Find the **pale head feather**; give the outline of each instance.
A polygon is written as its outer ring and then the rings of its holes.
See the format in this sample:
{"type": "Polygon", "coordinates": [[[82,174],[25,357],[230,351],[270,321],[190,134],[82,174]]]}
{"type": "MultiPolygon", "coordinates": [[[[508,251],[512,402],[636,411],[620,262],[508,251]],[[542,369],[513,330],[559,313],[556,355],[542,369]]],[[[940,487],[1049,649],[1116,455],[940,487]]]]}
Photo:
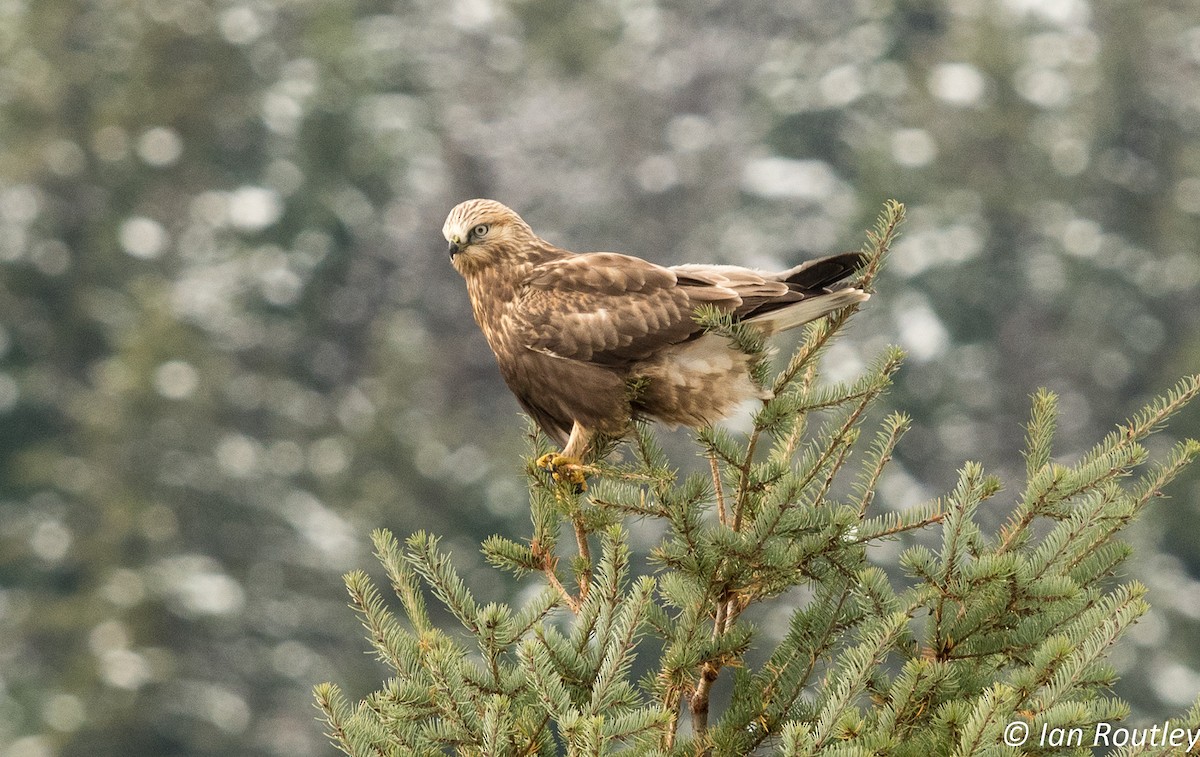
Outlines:
{"type": "Polygon", "coordinates": [[[460,245],[460,251],[453,256],[453,263],[461,272],[466,268],[478,268],[540,241],[525,221],[515,212],[501,203],[487,199],[472,199],[455,206],[449,214],[443,228],[443,234],[448,242],[460,245]],[[487,232],[481,236],[474,232],[481,226],[487,226],[487,232]]]}

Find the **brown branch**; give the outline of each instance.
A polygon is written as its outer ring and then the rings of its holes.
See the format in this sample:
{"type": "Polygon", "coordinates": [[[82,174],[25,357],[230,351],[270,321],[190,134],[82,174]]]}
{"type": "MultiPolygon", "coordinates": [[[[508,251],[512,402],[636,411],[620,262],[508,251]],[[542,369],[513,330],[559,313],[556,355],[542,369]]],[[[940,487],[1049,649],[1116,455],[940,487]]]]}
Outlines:
{"type": "MultiPolygon", "coordinates": [[[[693,730],[699,738],[706,734],[709,708],[709,694],[712,686],[720,672],[720,665],[711,660],[702,663],[700,675],[690,699],[690,709],[692,717],[693,730]]],[[[718,600],[714,621],[712,636],[714,641],[724,633],[727,627],[725,621],[730,608],[729,601],[718,600]]]]}
{"type": "Polygon", "coordinates": [[[762,429],[756,428],[751,435],[748,442],[746,455],[739,467],[739,480],[737,490],[737,497],[732,527],[735,532],[740,531],[745,507],[748,499],[749,480],[757,445],[762,429]]]}
{"type": "Polygon", "coordinates": [[[543,549],[540,543],[535,540],[530,546],[531,552],[536,559],[540,560],[543,572],[549,583],[560,595],[573,613],[578,614],[581,608],[581,602],[570,594],[557,576],[557,557],[543,549]]]}
{"type": "Polygon", "coordinates": [[[692,727],[697,739],[697,754],[702,754],[706,752],[704,745],[708,725],[709,705],[709,696],[713,683],[717,680],[720,670],[718,665],[710,661],[702,665],[701,674],[690,700],[690,709],[692,717],[692,727]]]}
{"type": "Polygon", "coordinates": [[[664,701],[664,708],[671,713],[665,731],[662,743],[664,752],[668,752],[673,748],[677,734],[682,696],[682,689],[673,686],[668,688],[664,701]]]}
{"type": "Polygon", "coordinates": [[[715,496],[719,523],[724,526],[727,525],[727,515],[726,504],[718,461],[715,454],[711,453],[707,455],[709,461],[714,485],[715,496]]]}
{"type": "Polygon", "coordinates": [[[592,564],[587,534],[580,519],[577,517],[572,519],[580,556],[584,564],[583,570],[579,573],[578,578],[580,592],[579,601],[586,599],[590,585],[590,576],[592,564]]]}
{"type": "Polygon", "coordinates": [[[572,612],[578,614],[581,608],[580,602],[571,595],[566,589],[557,576],[553,568],[547,567],[544,571],[551,586],[557,590],[563,598],[572,612]]]}

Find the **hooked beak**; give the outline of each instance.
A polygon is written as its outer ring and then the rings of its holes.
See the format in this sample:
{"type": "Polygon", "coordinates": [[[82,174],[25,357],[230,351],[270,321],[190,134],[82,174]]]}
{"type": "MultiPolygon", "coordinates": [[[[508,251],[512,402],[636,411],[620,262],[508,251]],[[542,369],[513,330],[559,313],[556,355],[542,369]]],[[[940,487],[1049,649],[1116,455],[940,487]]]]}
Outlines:
{"type": "Polygon", "coordinates": [[[458,242],[451,240],[449,243],[449,248],[448,248],[450,257],[452,258],[461,251],[462,247],[458,242]]]}

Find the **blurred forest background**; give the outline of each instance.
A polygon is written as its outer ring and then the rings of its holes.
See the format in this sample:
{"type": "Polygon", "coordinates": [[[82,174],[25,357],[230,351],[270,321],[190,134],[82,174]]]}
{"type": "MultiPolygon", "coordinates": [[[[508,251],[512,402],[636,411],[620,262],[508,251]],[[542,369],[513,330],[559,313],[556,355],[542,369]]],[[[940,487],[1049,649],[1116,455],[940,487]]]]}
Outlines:
{"type": "MultiPolygon", "coordinates": [[[[439,532],[482,596],[519,590],[482,564],[477,542],[494,531],[518,538],[528,532],[520,451],[525,428],[477,329],[439,232],[447,209],[462,199],[489,195],[517,209],[543,237],[572,249],[629,251],[663,263],[725,262],[774,267],[859,245],[885,198],[906,202],[910,219],[876,296],[825,360],[829,378],[849,378],[886,343],[901,344],[911,355],[888,402],[916,417],[879,504],[903,509],[948,489],[962,460],[978,459],[1017,489],[1028,395],[1045,385],[1063,396],[1059,454],[1068,459],[1200,361],[1200,5],[1190,0],[605,0],[583,4],[566,0],[1,0],[0,5],[0,757],[332,754],[315,719],[309,686],[330,679],[361,695],[381,679],[345,597],[339,574],[373,564],[366,538],[373,527],[439,532]]],[[[1119,689],[1143,720],[1179,712],[1200,693],[1200,481],[1193,473],[1137,527],[1129,576],[1149,583],[1154,610],[1118,648],[1119,689]]],[[[1174,429],[1195,436],[1200,414],[1193,409],[1174,429]]],[[[885,543],[872,554],[887,565],[898,550],[885,543]]],[[[680,465],[692,465],[680,434],[680,465]]]]}

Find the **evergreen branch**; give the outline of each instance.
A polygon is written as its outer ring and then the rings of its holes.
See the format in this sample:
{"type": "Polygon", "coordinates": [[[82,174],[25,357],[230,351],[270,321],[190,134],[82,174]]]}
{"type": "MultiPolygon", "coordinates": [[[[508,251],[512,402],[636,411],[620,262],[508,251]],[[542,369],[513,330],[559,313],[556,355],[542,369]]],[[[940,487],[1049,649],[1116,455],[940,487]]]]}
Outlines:
{"type": "Polygon", "coordinates": [[[1164,395],[1157,398],[1124,424],[1108,435],[1083,462],[1086,463],[1117,448],[1129,446],[1140,442],[1163,427],[1168,419],[1181,410],[1200,393],[1200,374],[1195,374],[1182,379],[1164,395]]]}
{"type": "Polygon", "coordinates": [[[356,610],[380,659],[396,671],[405,670],[405,646],[411,649],[410,638],[406,638],[407,634],[396,624],[395,619],[386,608],[381,595],[365,572],[356,570],[349,573],[344,577],[347,590],[351,598],[351,607],[356,610]]]}
{"type": "Polygon", "coordinates": [[[1116,593],[1091,612],[1063,629],[1064,638],[1070,639],[1069,653],[1057,664],[1051,663],[1052,675],[1044,691],[1030,705],[1036,711],[1044,710],[1058,703],[1073,692],[1089,670],[1130,626],[1150,609],[1143,598],[1147,590],[1139,584],[1134,583],[1119,587],[1116,593]]]}
{"type": "Polygon", "coordinates": [[[496,567],[510,571],[514,576],[519,578],[530,572],[536,572],[541,570],[543,566],[542,562],[530,547],[518,543],[498,535],[493,535],[486,538],[482,545],[481,551],[488,563],[496,567]]]}
{"type": "MultiPolygon", "coordinates": [[[[768,539],[775,535],[786,513],[791,509],[793,497],[802,492],[814,502],[819,501],[828,493],[835,477],[844,465],[857,438],[857,425],[868,407],[890,384],[890,377],[899,366],[902,355],[894,350],[888,352],[873,371],[869,372],[859,383],[853,395],[858,400],[846,413],[835,431],[823,435],[813,446],[818,452],[803,464],[801,474],[797,477],[782,476],[788,487],[776,495],[778,505],[759,515],[753,527],[755,537],[754,552],[761,551],[768,539]],[[814,492],[808,489],[818,476],[824,476],[821,484],[814,492]]],[[[743,465],[743,480],[739,482],[740,502],[751,493],[746,478],[749,469],[743,465]]],[[[742,509],[739,505],[734,522],[734,530],[740,530],[742,509]]]]}
{"type": "Polygon", "coordinates": [[[707,735],[711,687],[719,677],[720,669],[714,662],[705,662],[701,667],[697,681],[692,693],[689,698],[689,707],[692,719],[692,729],[701,744],[707,735]]]}
{"type": "Polygon", "coordinates": [[[942,547],[937,574],[933,579],[940,592],[933,608],[932,647],[940,659],[946,659],[957,642],[947,633],[946,622],[947,603],[954,598],[951,586],[964,565],[968,548],[978,539],[978,530],[973,521],[974,512],[980,503],[999,490],[999,482],[983,475],[982,467],[975,463],[967,463],[960,472],[960,478],[949,498],[949,507],[944,521],[942,547]]]}
{"type": "Polygon", "coordinates": [[[855,699],[866,690],[871,673],[891,651],[899,640],[909,618],[902,613],[893,613],[878,619],[875,627],[865,631],[859,644],[842,652],[840,665],[826,687],[827,697],[820,709],[813,730],[815,745],[819,749],[833,737],[835,725],[852,706],[855,699]]]}
{"type": "Polygon", "coordinates": [[[393,753],[389,747],[398,740],[387,730],[371,710],[363,703],[344,723],[343,733],[347,741],[347,753],[353,757],[390,757],[393,753]]]}
{"type": "Polygon", "coordinates": [[[861,475],[854,485],[860,518],[864,517],[872,502],[880,479],[886,467],[891,461],[894,450],[900,439],[911,427],[912,421],[911,417],[903,413],[893,413],[887,417],[865,457],[861,475]]]}
{"type": "Polygon", "coordinates": [[[654,484],[658,480],[649,476],[621,471],[622,480],[618,481],[605,469],[601,469],[601,477],[590,491],[590,499],[593,505],[600,509],[614,510],[623,514],[640,517],[661,518],[667,517],[667,512],[663,505],[655,499],[645,484],[654,484]]]}
{"type": "Polygon", "coordinates": [[[549,711],[545,711],[540,717],[535,726],[525,731],[525,735],[528,740],[526,746],[518,753],[518,757],[529,757],[540,754],[552,754],[552,738],[549,734],[548,724],[551,718],[549,711]]]}
{"type": "Polygon", "coordinates": [[[844,609],[852,593],[852,582],[840,576],[837,584],[822,584],[823,594],[818,596],[809,608],[796,610],[793,614],[788,633],[756,678],[753,692],[746,692],[741,701],[758,704],[754,709],[745,711],[748,717],[731,713],[725,728],[726,733],[744,740],[743,748],[747,754],[779,728],[802,695],[821,662],[825,660],[838,641],[838,633],[846,628],[844,609]]]}
{"type": "Polygon", "coordinates": [[[603,649],[603,655],[592,687],[591,714],[599,716],[615,703],[613,693],[615,684],[624,680],[632,663],[634,648],[643,625],[646,611],[655,587],[653,578],[643,577],[635,586],[628,597],[622,603],[613,624],[609,640],[603,649]]]}
{"type": "MultiPolygon", "coordinates": [[[[1069,606],[1061,610],[1062,614],[1054,618],[1053,623],[1044,622],[1038,623],[1039,615],[1024,619],[1023,625],[1035,629],[1020,636],[1020,646],[1014,645],[1010,655],[1015,659],[1022,659],[1045,642],[1049,630],[1059,631],[1061,628],[1070,626],[1094,611],[1112,598],[1094,589],[1088,592],[1079,591],[1078,596],[1084,597],[1083,602],[1074,607],[1069,606]]],[[[1074,586],[1081,585],[1079,578],[1084,578],[1083,583],[1095,582],[1101,578],[1114,575],[1116,567],[1122,563],[1129,555],[1128,545],[1109,543],[1100,548],[1101,554],[1097,556],[1095,567],[1088,571],[1086,576],[1067,575],[1060,578],[1074,586]]],[[[1039,608],[1043,606],[1037,597],[1031,597],[1033,605],[1039,608]]]]}
{"type": "Polygon", "coordinates": [[[900,741],[907,741],[911,732],[920,727],[920,714],[927,710],[936,697],[941,686],[952,674],[951,666],[926,659],[911,659],[906,662],[890,688],[888,701],[881,714],[880,726],[883,731],[895,735],[900,741]]]}
{"type": "Polygon", "coordinates": [[[1101,491],[1096,493],[1070,516],[1056,525],[1030,557],[1031,570],[1036,574],[1045,574],[1055,569],[1063,570],[1060,565],[1075,555],[1085,554],[1109,537],[1110,532],[1100,531],[1105,518],[1119,517],[1124,519],[1125,511],[1117,515],[1113,513],[1113,508],[1128,498],[1121,487],[1115,484],[1109,484],[1101,491]],[[1087,538],[1089,533],[1097,533],[1097,537],[1087,538]],[[1079,547],[1086,544],[1085,549],[1079,547]]]}
{"type": "Polygon", "coordinates": [[[901,512],[888,514],[865,520],[851,536],[851,543],[863,544],[899,535],[906,532],[919,530],[944,521],[946,516],[944,499],[938,498],[925,505],[909,508],[901,512]]]}
{"type": "Polygon", "coordinates": [[[1033,397],[1031,417],[1027,426],[1026,445],[1024,456],[1026,463],[1026,480],[1031,481],[1050,464],[1053,437],[1057,427],[1058,412],[1056,395],[1043,387],[1033,397]]]}
{"type": "Polygon", "coordinates": [[[561,526],[557,497],[538,473],[529,472],[530,510],[533,529],[530,541],[530,548],[536,555],[542,552],[552,554],[556,550],[561,526]]]}
{"type": "Polygon", "coordinates": [[[699,430],[696,441],[704,447],[705,454],[716,458],[728,466],[740,469],[743,462],[744,454],[741,443],[735,440],[727,430],[714,426],[708,426],[699,430]]]}
{"type": "Polygon", "coordinates": [[[940,575],[938,576],[941,586],[947,587],[955,571],[959,570],[968,541],[974,533],[972,517],[978,505],[985,497],[984,471],[977,463],[969,462],[960,471],[959,480],[949,498],[940,559],[940,575]]]}
{"type": "Polygon", "coordinates": [[[577,703],[581,701],[581,695],[589,690],[595,679],[596,662],[593,648],[589,644],[582,647],[572,639],[564,635],[553,625],[544,625],[535,629],[537,638],[553,663],[554,669],[568,687],[572,701],[577,703]]]}
{"type": "Polygon", "coordinates": [[[741,531],[744,514],[751,494],[750,480],[756,448],[761,430],[755,429],[747,443],[744,457],[736,464],[738,479],[734,499],[734,509],[731,529],[735,532],[741,531]]]}
{"type": "Polygon", "coordinates": [[[1132,494],[1135,503],[1133,508],[1134,512],[1140,511],[1152,498],[1163,496],[1162,490],[1198,458],[1200,458],[1200,441],[1193,439],[1185,439],[1173,448],[1166,461],[1156,465],[1137,483],[1132,494]]]}
{"type": "Polygon", "coordinates": [[[424,598],[420,591],[416,575],[405,560],[399,544],[394,535],[386,529],[376,529],[371,535],[376,557],[382,563],[389,578],[393,590],[400,599],[406,614],[416,633],[420,636],[434,629],[430,622],[424,598]]]}
{"type": "Polygon", "coordinates": [[[899,228],[906,218],[906,209],[903,203],[890,199],[885,202],[884,209],[877,219],[873,230],[866,232],[867,240],[861,249],[868,256],[868,260],[858,284],[868,292],[873,292],[871,285],[883,266],[894,242],[899,236],[899,228]]]}
{"type": "Polygon", "coordinates": [[[483,754],[496,755],[514,752],[516,743],[516,729],[509,712],[510,704],[508,698],[502,695],[489,697],[486,703],[481,725],[481,743],[483,754]]]}
{"type": "Polygon", "coordinates": [[[580,630],[587,629],[587,635],[578,634],[577,645],[581,652],[585,645],[594,641],[602,649],[607,649],[611,641],[614,627],[622,604],[623,586],[628,578],[630,552],[625,534],[620,527],[614,527],[603,535],[601,561],[597,568],[597,591],[584,600],[581,615],[586,621],[580,630]]]}
{"type": "Polygon", "coordinates": [[[1140,442],[1160,428],[1166,421],[1200,393],[1200,374],[1186,378],[1109,435],[1085,455],[1078,464],[1069,469],[1050,463],[1050,440],[1056,421],[1056,403],[1054,395],[1044,391],[1035,395],[1033,412],[1027,431],[1029,450],[1027,454],[1027,486],[1021,502],[1003,531],[1000,549],[1006,551],[1022,543],[1026,537],[1028,527],[1039,515],[1064,516],[1060,504],[1093,490],[1120,476],[1127,475],[1131,469],[1145,460],[1146,453],[1140,442]]]}
{"type": "Polygon", "coordinates": [[[1094,558],[1097,552],[1143,508],[1200,455],[1200,444],[1194,440],[1185,440],[1174,448],[1166,461],[1156,465],[1138,481],[1132,494],[1126,494],[1123,489],[1112,483],[1107,484],[1100,493],[1091,497],[1090,504],[1078,509],[1047,536],[1033,556],[1038,572],[1043,572],[1060,561],[1069,558],[1064,565],[1065,570],[1073,570],[1086,560],[1094,558]]]}
{"type": "Polygon", "coordinates": [[[505,605],[490,603],[481,610],[478,617],[479,632],[477,639],[488,667],[487,671],[491,678],[490,687],[483,686],[478,687],[490,693],[501,693],[504,688],[500,666],[500,659],[506,648],[514,639],[515,631],[511,608],[505,605]]]}
{"type": "MultiPolygon", "coordinates": [[[[815,446],[820,450],[814,459],[804,467],[809,472],[795,485],[802,490],[823,471],[827,471],[826,490],[844,463],[857,437],[856,427],[865,411],[890,385],[890,377],[899,368],[903,355],[899,350],[892,349],[886,352],[873,369],[867,372],[848,392],[844,392],[840,405],[856,400],[845,416],[838,430],[829,435],[823,434],[815,446]]],[[[747,445],[747,455],[739,465],[740,477],[737,490],[740,494],[734,520],[734,529],[739,531],[746,500],[751,492],[750,482],[751,461],[759,434],[772,423],[772,414],[764,411],[756,417],[755,428],[747,445]]],[[[781,467],[787,463],[773,455],[776,464],[781,467]]],[[[765,407],[770,408],[776,400],[770,400],[765,407]]]]}
{"type": "MultiPolygon", "coordinates": [[[[1158,748],[1148,744],[1137,746],[1126,746],[1113,753],[1114,757],[1176,757],[1178,753],[1178,747],[1165,744],[1158,748]]],[[[1192,705],[1182,718],[1173,719],[1172,727],[1194,732],[1200,730],[1200,697],[1192,705]]]]}
{"type": "MultiPolygon", "coordinates": [[[[822,451],[817,457],[815,464],[807,468],[812,472],[801,481],[800,486],[807,486],[826,461],[841,453],[840,446],[852,444],[851,434],[868,408],[891,385],[891,377],[900,366],[903,358],[903,353],[898,350],[892,349],[887,351],[871,370],[857,383],[853,394],[857,401],[845,416],[836,432],[821,439],[820,444],[822,451]]],[[[834,466],[834,474],[840,466],[834,466]]]]}
{"type": "Polygon", "coordinates": [[[480,698],[477,692],[465,686],[460,666],[466,664],[459,649],[433,649],[425,657],[426,669],[429,674],[434,694],[432,701],[436,703],[440,718],[433,719],[425,724],[425,731],[432,740],[445,744],[478,743],[480,739],[480,713],[484,709],[479,703],[480,698]]]}
{"type": "Polygon", "coordinates": [[[541,633],[535,633],[536,638],[525,642],[520,649],[519,659],[534,684],[533,689],[541,706],[552,720],[561,723],[571,715],[579,716],[573,705],[565,682],[555,669],[549,649],[541,633]]]}
{"type": "Polygon", "coordinates": [[[754,357],[761,356],[766,352],[766,336],[761,329],[752,324],[739,320],[731,310],[708,304],[703,304],[695,309],[693,319],[704,331],[729,339],[738,350],[754,357]]]}
{"type": "MultiPolygon", "coordinates": [[[[788,413],[798,417],[804,413],[804,400],[782,395],[783,391],[810,359],[816,356],[821,348],[857,307],[851,306],[820,320],[823,325],[812,327],[804,345],[797,352],[788,368],[778,376],[772,390],[773,398],[765,401],[762,409],[757,414],[743,455],[733,455],[728,461],[737,471],[738,475],[731,528],[735,531],[740,531],[751,490],[750,483],[754,459],[761,434],[777,425],[788,413]],[[808,355],[802,360],[796,360],[802,353],[808,355]],[[810,334],[819,334],[815,341],[810,334]]],[[[820,401],[838,405],[858,398],[856,409],[847,419],[840,436],[844,436],[857,421],[862,412],[890,384],[890,376],[899,366],[903,356],[899,350],[891,350],[885,356],[878,369],[865,375],[849,393],[838,400],[835,395],[823,396],[820,401]]],[[[879,247],[875,260],[886,250],[879,247]]]]}
{"type": "Polygon", "coordinates": [[[406,556],[409,563],[428,584],[442,603],[469,632],[478,635],[478,607],[472,595],[454,568],[449,556],[438,551],[439,538],[419,531],[407,539],[409,551],[406,556]]]}
{"type": "Polygon", "coordinates": [[[351,757],[355,757],[346,728],[346,724],[350,717],[350,708],[340,688],[329,682],[315,686],[313,692],[319,708],[324,714],[325,721],[329,728],[326,736],[332,740],[337,748],[351,757]]]}
{"type": "Polygon", "coordinates": [[[1000,550],[1008,550],[1024,539],[1027,528],[1038,515],[1063,515],[1055,509],[1059,504],[1098,488],[1112,479],[1129,474],[1131,469],[1145,460],[1146,452],[1140,442],[1163,426],[1167,420],[1200,394],[1200,375],[1193,375],[1182,380],[1162,397],[1157,398],[1125,424],[1119,427],[1085,455],[1077,465],[1069,469],[1050,464],[1048,459],[1049,441],[1046,437],[1054,425],[1054,397],[1045,391],[1035,397],[1034,413],[1028,432],[1032,443],[1036,442],[1027,460],[1027,469],[1036,471],[1029,479],[1022,502],[1004,530],[1000,550]]]}
{"type": "MultiPolygon", "coordinates": [[[[767,430],[773,430],[791,418],[801,418],[810,413],[843,406],[856,401],[870,403],[890,385],[890,378],[898,369],[904,358],[903,351],[895,347],[889,347],[866,373],[850,385],[842,384],[819,386],[805,384],[793,387],[766,402],[756,415],[755,425],[767,430]]],[[[787,450],[785,445],[780,451],[787,450]]]]}
{"type": "Polygon", "coordinates": [[[803,340],[798,349],[794,352],[785,368],[777,375],[772,385],[772,393],[777,396],[782,394],[801,374],[808,371],[814,366],[826,347],[858,308],[856,304],[809,323],[805,327],[803,340]]]}
{"type": "MultiPolygon", "coordinates": [[[[779,395],[793,382],[798,375],[812,364],[832,338],[859,308],[855,305],[833,313],[808,325],[803,343],[793,354],[786,367],[777,375],[772,387],[773,394],[779,395]]],[[[881,269],[893,243],[898,236],[898,228],[904,222],[905,210],[901,203],[889,200],[877,220],[873,231],[867,231],[867,241],[861,249],[868,259],[857,284],[868,292],[872,291],[871,284],[881,269]]]]}
{"type": "Polygon", "coordinates": [[[633,444],[642,468],[642,474],[660,484],[667,484],[675,478],[673,471],[665,454],[648,426],[643,423],[637,423],[634,427],[633,444]]]}
{"type": "MultiPolygon", "coordinates": [[[[771,456],[772,461],[782,464],[790,464],[795,458],[808,426],[808,412],[796,412],[787,422],[786,432],[777,434],[776,442],[773,448],[771,456]]],[[[809,391],[816,381],[816,374],[815,367],[811,365],[805,369],[801,382],[796,385],[797,391],[804,392],[809,391]]]]}
{"type": "Polygon", "coordinates": [[[1012,688],[999,683],[985,691],[978,699],[959,736],[957,748],[953,753],[954,757],[973,757],[985,752],[985,746],[998,742],[1000,732],[1006,722],[1011,722],[1014,711],[1014,693],[1012,688]]]}
{"type": "Polygon", "coordinates": [[[603,738],[607,740],[622,740],[645,733],[661,730],[670,721],[667,713],[656,708],[644,708],[637,710],[619,714],[613,717],[606,717],[603,722],[603,738]]]}
{"type": "Polygon", "coordinates": [[[835,479],[846,463],[859,437],[859,429],[853,428],[848,430],[845,439],[838,446],[837,455],[829,465],[823,481],[815,495],[817,501],[824,501],[830,493],[835,479]]]}
{"type": "Polygon", "coordinates": [[[809,757],[816,753],[817,746],[809,725],[801,721],[790,721],[785,725],[781,735],[779,753],[784,757],[809,757]]]}
{"type": "Polygon", "coordinates": [[[1132,551],[1130,545],[1119,542],[1110,542],[1094,548],[1091,553],[1085,554],[1081,553],[1067,566],[1070,571],[1067,576],[1079,583],[1090,583],[1104,577],[1115,575],[1115,569],[1128,558],[1132,551]]]}
{"type": "Polygon", "coordinates": [[[558,606],[561,596],[552,587],[539,593],[513,618],[513,631],[510,638],[504,640],[504,646],[508,645],[523,639],[558,606]]]}
{"type": "Polygon", "coordinates": [[[699,597],[699,592],[689,592],[681,576],[669,573],[659,578],[660,595],[680,608],[672,626],[664,636],[665,642],[661,657],[660,667],[655,680],[663,710],[672,714],[669,728],[664,738],[664,744],[668,749],[674,742],[684,691],[690,688],[692,673],[701,663],[704,638],[703,622],[706,616],[706,607],[699,597]],[[697,597],[689,601],[685,594],[693,594],[697,597]]]}

